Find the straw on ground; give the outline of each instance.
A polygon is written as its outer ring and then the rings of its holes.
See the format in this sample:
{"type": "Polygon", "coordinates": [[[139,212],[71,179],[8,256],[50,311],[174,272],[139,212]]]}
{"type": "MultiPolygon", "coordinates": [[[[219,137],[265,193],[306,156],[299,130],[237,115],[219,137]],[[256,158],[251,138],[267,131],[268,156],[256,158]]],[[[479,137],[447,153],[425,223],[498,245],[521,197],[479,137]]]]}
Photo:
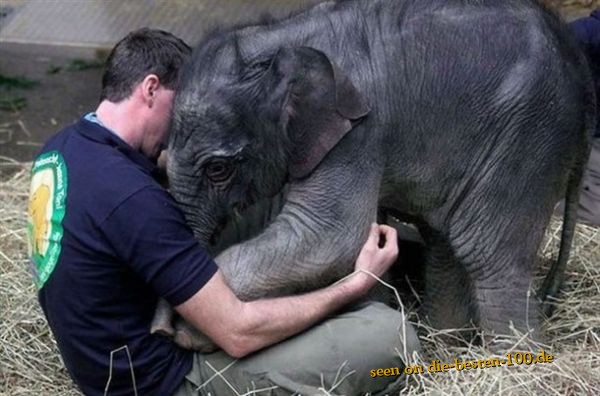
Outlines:
{"type": "MultiPolygon", "coordinates": [[[[547,344],[533,345],[552,354],[556,360],[548,364],[506,366],[477,370],[450,371],[406,376],[406,389],[400,394],[415,395],[448,394],[467,395],[477,394],[530,395],[600,395],[600,229],[579,225],[561,294],[556,300],[555,316],[545,322],[544,331],[547,335],[547,344]]],[[[29,274],[26,243],[25,219],[29,185],[29,164],[23,164],[0,156],[0,395],[79,395],[62,364],[53,338],[37,302],[36,290],[29,274]]],[[[444,362],[488,359],[494,356],[486,347],[468,343],[460,347],[446,345],[442,339],[445,334],[460,338],[459,332],[439,331],[429,328],[413,313],[407,315],[416,323],[423,347],[423,354],[410,357],[410,364],[429,365],[434,358],[444,362]]],[[[547,258],[556,258],[561,225],[558,219],[552,220],[540,254],[547,258]]],[[[517,334],[507,339],[515,345],[514,350],[523,350],[519,343],[524,335],[517,334]]],[[[548,266],[540,265],[534,290],[548,266]]],[[[323,394],[334,394],[335,390],[323,386],[323,394]]],[[[534,353],[539,350],[527,350],[534,353]]]]}

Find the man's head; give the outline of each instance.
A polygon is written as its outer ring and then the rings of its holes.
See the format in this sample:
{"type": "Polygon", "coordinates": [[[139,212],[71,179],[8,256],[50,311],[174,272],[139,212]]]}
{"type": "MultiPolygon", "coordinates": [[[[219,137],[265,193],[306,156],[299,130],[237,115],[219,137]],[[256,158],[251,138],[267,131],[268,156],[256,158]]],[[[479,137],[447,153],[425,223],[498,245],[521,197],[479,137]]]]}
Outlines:
{"type": "Polygon", "coordinates": [[[160,30],[143,28],[132,32],[116,44],[107,60],[102,82],[101,100],[107,100],[117,103],[131,95],[136,85],[143,81],[146,76],[153,74],[157,76],[161,85],[170,90],[176,90],[179,77],[179,70],[190,52],[190,47],[180,39],[170,33],[160,30]]]}
{"type": "Polygon", "coordinates": [[[161,30],[143,28],[132,32],[115,45],[108,58],[102,81],[101,104],[98,110],[100,119],[120,134],[123,139],[152,159],[156,159],[166,145],[172,104],[179,79],[179,73],[183,64],[191,52],[190,47],[174,35],[161,30]]]}

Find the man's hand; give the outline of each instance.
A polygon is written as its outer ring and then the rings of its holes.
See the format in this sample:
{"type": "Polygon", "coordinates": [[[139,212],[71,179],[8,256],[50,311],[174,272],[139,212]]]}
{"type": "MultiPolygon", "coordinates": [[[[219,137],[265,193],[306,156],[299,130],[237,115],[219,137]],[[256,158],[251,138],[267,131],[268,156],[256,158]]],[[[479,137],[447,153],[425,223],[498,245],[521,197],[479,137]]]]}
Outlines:
{"type": "MultiPolygon", "coordinates": [[[[355,266],[355,271],[359,271],[363,270],[372,274],[378,277],[382,276],[396,260],[398,255],[397,234],[395,228],[385,225],[380,225],[373,223],[367,240],[358,256],[355,266]]],[[[365,293],[378,281],[368,274],[356,274],[354,277],[364,282],[363,288],[365,293]]]]}

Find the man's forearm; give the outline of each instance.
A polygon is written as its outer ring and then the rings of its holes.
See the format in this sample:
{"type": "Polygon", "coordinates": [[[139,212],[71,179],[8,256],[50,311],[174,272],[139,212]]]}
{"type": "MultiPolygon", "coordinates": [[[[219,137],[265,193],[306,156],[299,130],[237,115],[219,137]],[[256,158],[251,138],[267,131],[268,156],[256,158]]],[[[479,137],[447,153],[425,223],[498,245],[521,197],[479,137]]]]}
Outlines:
{"type": "Polygon", "coordinates": [[[242,304],[239,332],[234,335],[237,339],[237,344],[242,356],[283,340],[306,329],[361,296],[368,290],[366,274],[357,273],[350,278],[341,282],[316,291],[301,295],[268,299],[262,299],[242,304]]]}

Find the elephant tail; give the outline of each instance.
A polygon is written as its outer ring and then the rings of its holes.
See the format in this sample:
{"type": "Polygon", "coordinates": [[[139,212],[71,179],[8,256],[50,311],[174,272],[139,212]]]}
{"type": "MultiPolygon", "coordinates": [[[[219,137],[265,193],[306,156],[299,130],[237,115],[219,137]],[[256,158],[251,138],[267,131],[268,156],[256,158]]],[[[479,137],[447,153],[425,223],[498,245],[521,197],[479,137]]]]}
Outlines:
{"type": "Polygon", "coordinates": [[[551,301],[557,294],[563,279],[564,274],[569,257],[576,226],[577,218],[578,202],[581,174],[579,168],[584,168],[578,166],[572,173],[569,179],[567,189],[564,211],[564,214],[559,251],[557,260],[552,262],[551,268],[545,278],[541,289],[541,293],[543,304],[543,311],[547,316],[551,316],[554,306],[551,301]]]}
{"type": "Polygon", "coordinates": [[[582,141],[581,147],[570,173],[567,185],[563,222],[558,258],[552,265],[542,285],[542,287],[538,295],[542,297],[542,309],[547,316],[551,316],[554,306],[551,301],[557,295],[563,279],[570,253],[576,225],[579,203],[579,195],[583,180],[583,176],[585,169],[591,150],[591,142],[596,126],[596,97],[594,89],[594,85],[590,78],[589,82],[586,87],[587,102],[586,103],[582,141]]]}

